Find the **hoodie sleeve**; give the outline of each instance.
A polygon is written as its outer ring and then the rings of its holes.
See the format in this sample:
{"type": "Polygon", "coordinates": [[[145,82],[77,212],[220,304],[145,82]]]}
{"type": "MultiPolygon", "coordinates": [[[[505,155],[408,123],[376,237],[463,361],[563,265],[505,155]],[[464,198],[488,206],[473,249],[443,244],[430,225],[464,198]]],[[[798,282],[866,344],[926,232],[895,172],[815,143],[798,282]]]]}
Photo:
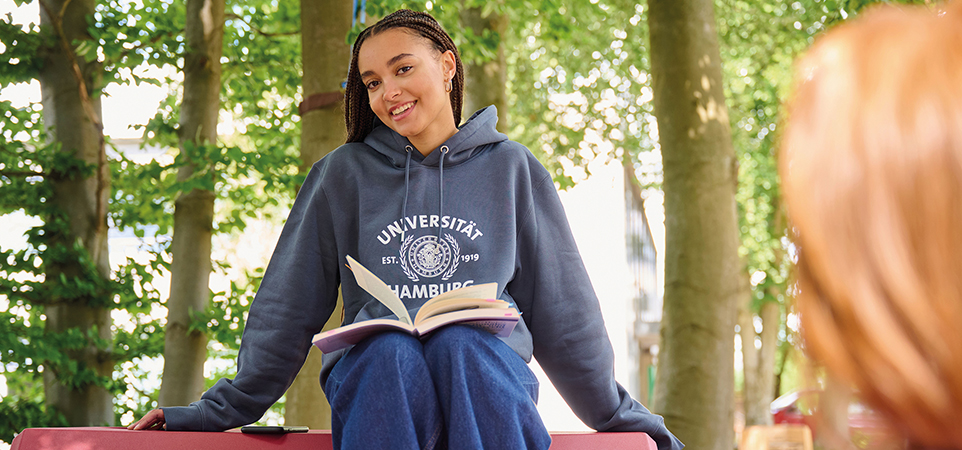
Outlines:
{"type": "Polygon", "coordinates": [[[605,327],[600,307],[572,235],[561,203],[550,177],[546,176],[534,185],[529,210],[522,218],[519,227],[516,275],[507,288],[523,312],[523,317],[533,336],[534,355],[554,385],[578,417],[587,425],[599,431],[639,431],[649,433],[660,450],[678,450],[685,446],[667,430],[662,417],[651,413],[642,405],[631,398],[627,392],[614,378],[614,355],[605,327]]]}
{"type": "Polygon", "coordinates": [[[335,308],[338,284],[337,255],[329,203],[320,183],[319,168],[315,165],[298,194],[249,312],[237,360],[237,373],[234,379],[221,379],[197,401],[185,407],[168,407],[163,409],[168,430],[221,431],[257,421],[270,406],[286,392],[306,358],[313,335],[320,330],[335,308]]]}

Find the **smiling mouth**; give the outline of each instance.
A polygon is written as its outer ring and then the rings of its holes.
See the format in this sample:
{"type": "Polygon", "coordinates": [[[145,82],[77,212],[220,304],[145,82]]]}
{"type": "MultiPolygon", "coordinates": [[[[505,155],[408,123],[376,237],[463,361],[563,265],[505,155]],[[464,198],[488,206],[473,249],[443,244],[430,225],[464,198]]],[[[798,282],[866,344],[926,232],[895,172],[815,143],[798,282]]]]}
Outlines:
{"type": "Polygon", "coordinates": [[[409,110],[414,106],[416,102],[409,102],[398,107],[391,111],[391,116],[396,116],[401,114],[409,110]]]}

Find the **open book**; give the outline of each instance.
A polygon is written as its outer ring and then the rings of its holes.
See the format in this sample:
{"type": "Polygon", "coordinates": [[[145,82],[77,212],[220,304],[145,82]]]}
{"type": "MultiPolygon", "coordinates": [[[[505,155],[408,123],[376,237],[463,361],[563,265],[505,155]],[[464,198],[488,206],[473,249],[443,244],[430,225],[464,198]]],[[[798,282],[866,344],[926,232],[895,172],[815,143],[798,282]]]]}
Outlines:
{"type": "Polygon", "coordinates": [[[385,283],[349,255],[347,260],[358,284],[395,314],[399,318],[375,319],[358,322],[335,329],[315,334],[313,344],[326,353],[356,344],[374,334],[389,330],[406,332],[414,336],[423,336],[438,328],[455,323],[477,327],[503,337],[509,336],[520,318],[519,313],[506,302],[497,298],[497,283],[471,285],[440,294],[424,303],[412,320],[403,303],[385,283]]]}

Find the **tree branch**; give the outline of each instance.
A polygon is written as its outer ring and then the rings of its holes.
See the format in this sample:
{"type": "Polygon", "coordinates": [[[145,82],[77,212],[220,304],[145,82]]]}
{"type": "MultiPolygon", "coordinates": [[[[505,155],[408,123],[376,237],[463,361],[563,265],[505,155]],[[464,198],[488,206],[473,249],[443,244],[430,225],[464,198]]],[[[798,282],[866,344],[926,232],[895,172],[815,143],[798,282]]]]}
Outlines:
{"type": "Polygon", "coordinates": [[[35,176],[39,176],[41,177],[46,176],[46,172],[39,172],[27,170],[19,171],[12,171],[0,170],[0,176],[12,178],[16,177],[21,178],[25,178],[35,176]]]}
{"type": "Polygon", "coordinates": [[[278,37],[296,35],[300,33],[299,31],[280,33],[271,33],[265,32],[255,27],[249,22],[248,22],[241,17],[235,14],[231,13],[225,15],[225,19],[233,19],[238,20],[247,25],[250,29],[263,36],[268,38],[273,37],[278,37]]]}
{"type": "Polygon", "coordinates": [[[59,12],[57,17],[61,19],[64,17],[66,10],[71,2],[73,1],[71,0],[66,0],[62,6],[60,11],[59,12]]]}

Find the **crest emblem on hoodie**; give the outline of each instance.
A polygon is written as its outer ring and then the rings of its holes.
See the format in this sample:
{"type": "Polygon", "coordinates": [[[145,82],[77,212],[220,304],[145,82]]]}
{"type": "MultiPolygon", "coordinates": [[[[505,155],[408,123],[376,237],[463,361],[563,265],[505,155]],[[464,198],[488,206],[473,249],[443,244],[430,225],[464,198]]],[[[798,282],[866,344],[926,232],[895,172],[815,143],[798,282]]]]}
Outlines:
{"type": "Polygon", "coordinates": [[[441,280],[447,280],[457,271],[460,260],[460,248],[455,238],[447,233],[443,233],[443,240],[434,235],[427,235],[417,238],[412,235],[405,238],[403,242],[399,253],[400,264],[407,277],[411,280],[417,282],[421,277],[430,278],[441,276],[441,280]]]}

